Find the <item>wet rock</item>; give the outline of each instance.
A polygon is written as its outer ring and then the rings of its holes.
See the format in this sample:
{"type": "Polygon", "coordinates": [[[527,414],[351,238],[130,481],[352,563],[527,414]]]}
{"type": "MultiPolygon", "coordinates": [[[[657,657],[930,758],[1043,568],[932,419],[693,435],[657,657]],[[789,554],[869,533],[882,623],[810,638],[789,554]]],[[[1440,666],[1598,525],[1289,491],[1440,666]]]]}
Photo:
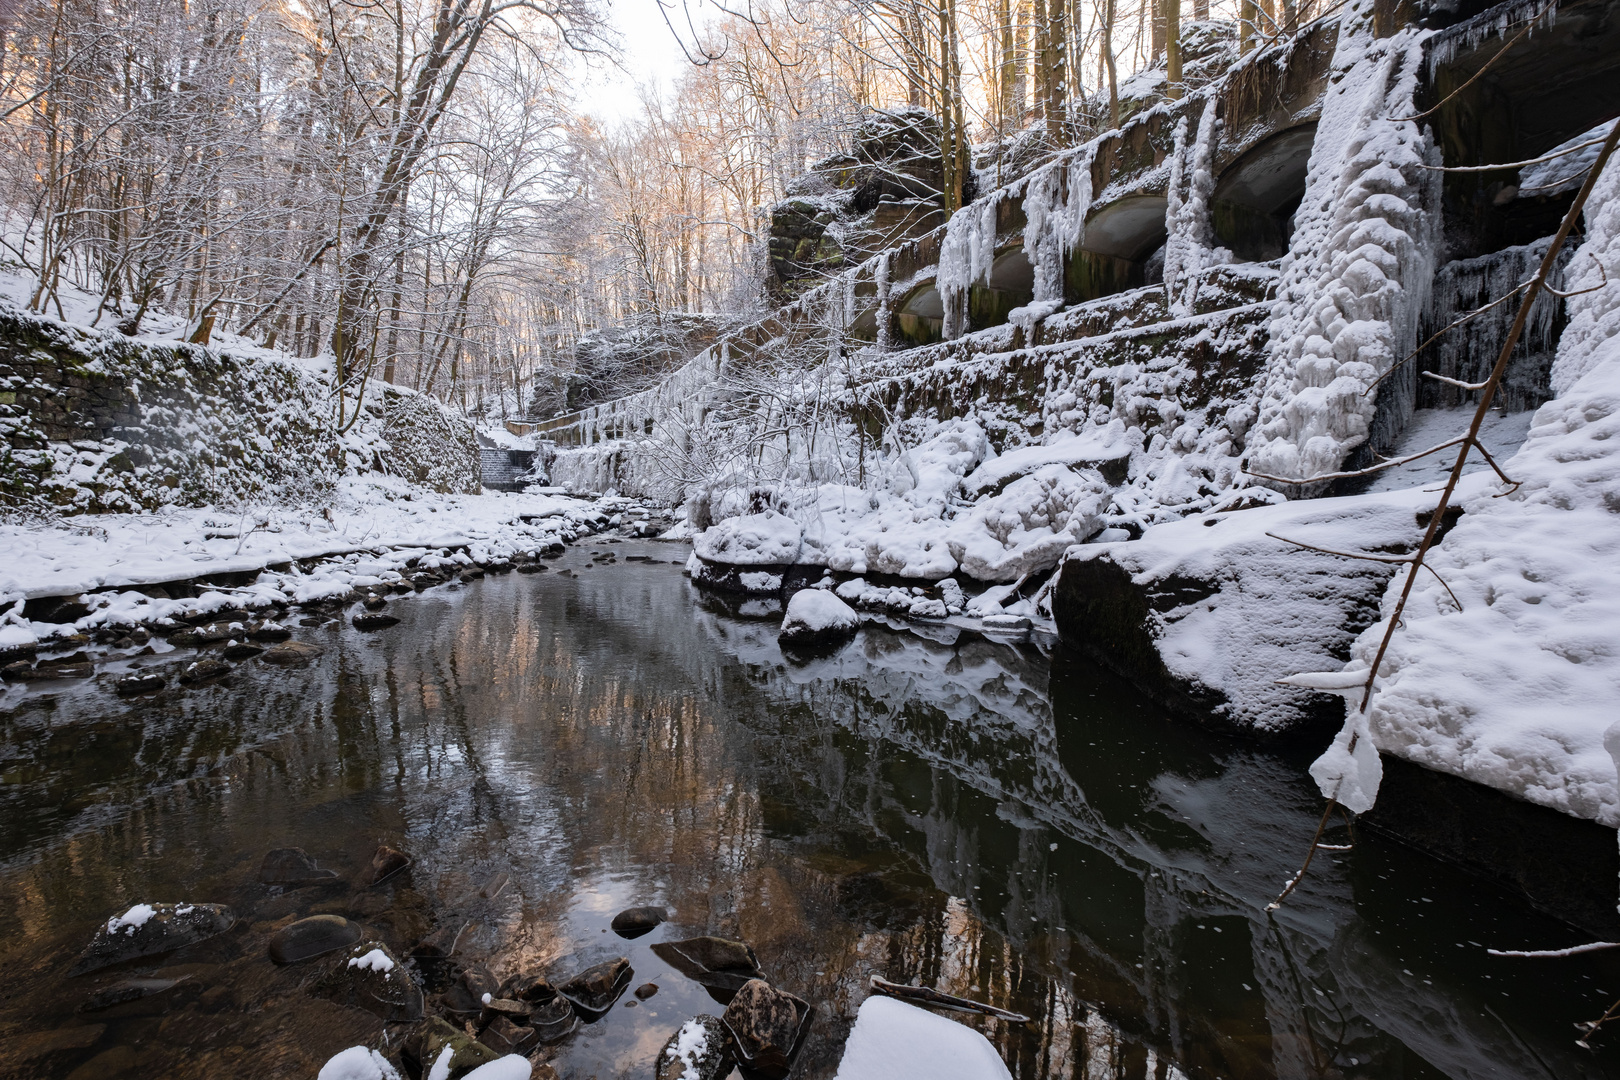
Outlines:
{"type": "Polygon", "coordinates": [[[662,942],[652,946],[653,953],[684,975],[704,986],[717,1001],[723,1004],[745,983],[761,974],[758,959],[751,947],[744,943],[716,937],[705,936],[676,942],[662,942]]]}
{"type": "Polygon", "coordinates": [[[457,1080],[475,1069],[503,1056],[437,1016],[425,1020],[407,1036],[401,1048],[402,1055],[416,1075],[426,1077],[431,1074],[435,1080],[457,1080]]]}
{"type": "Polygon", "coordinates": [[[100,929],[69,971],[71,977],[136,958],[161,954],[205,940],[229,929],[236,921],[230,909],[218,904],[137,904],[110,919],[100,929]]]}
{"type": "Polygon", "coordinates": [[[228,674],[232,669],[231,665],[223,660],[211,657],[206,657],[188,664],[182,671],[178,680],[183,684],[196,684],[228,674]]]}
{"type": "Polygon", "coordinates": [[[351,621],[355,628],[364,631],[369,631],[385,629],[399,623],[399,618],[382,612],[368,612],[355,615],[351,621]]]}
{"type": "Polygon", "coordinates": [[[560,994],[540,1006],[531,1014],[530,1023],[542,1042],[549,1043],[555,1042],[569,1035],[579,1024],[579,1019],[568,1000],[560,994]]]}
{"type": "Polygon", "coordinates": [[[800,1033],[801,1020],[809,1019],[808,1003],[772,987],[761,979],[753,979],[743,985],[726,1009],[722,1022],[730,1033],[739,1064],[748,1070],[769,1078],[785,1077],[789,1071],[800,1033]]]}
{"type": "Polygon", "coordinates": [[[176,647],[193,648],[228,640],[235,635],[228,624],[214,622],[201,626],[181,629],[169,635],[169,642],[176,647]]]}
{"type": "Polygon", "coordinates": [[[501,1055],[515,1054],[524,1056],[540,1042],[539,1033],[531,1027],[519,1024],[505,1017],[496,1017],[481,1033],[478,1040],[501,1055]]]}
{"type": "Polygon", "coordinates": [[[603,1015],[626,989],[633,975],[633,970],[626,958],[619,957],[582,971],[558,986],[557,991],[568,1000],[588,1023],[603,1015]]]}
{"type": "Polygon", "coordinates": [[[410,576],[409,581],[414,588],[419,591],[438,585],[443,580],[440,575],[429,571],[421,571],[410,576]]]}
{"type": "Polygon", "coordinates": [[[385,608],[387,601],[386,597],[377,593],[373,593],[366,596],[362,601],[363,606],[369,611],[379,611],[385,608]]]}
{"type": "Polygon", "coordinates": [[[557,996],[557,991],[545,977],[539,975],[519,973],[508,977],[499,987],[499,996],[527,1003],[532,1006],[549,1002],[557,996]]]}
{"type": "Polygon", "coordinates": [[[421,1020],[424,1012],[424,996],[412,975],[382,942],[366,940],[352,946],[309,988],[312,994],[343,1004],[368,1010],[388,1022],[421,1020]]]}
{"type": "Polygon", "coordinates": [[[370,887],[380,884],[411,865],[411,859],[407,854],[386,844],[379,844],[369,866],[361,875],[361,887],[370,887]]]}
{"type": "Polygon", "coordinates": [[[37,680],[49,680],[87,678],[92,676],[94,672],[93,664],[86,660],[70,658],[66,659],[41,661],[22,678],[37,680]]]}
{"type": "Polygon", "coordinates": [[[0,668],[0,675],[8,681],[18,682],[30,679],[33,674],[33,664],[31,660],[24,659],[10,662],[0,668]]]}
{"type": "Polygon", "coordinates": [[[516,567],[517,572],[524,574],[529,574],[545,572],[549,568],[543,563],[533,562],[519,564],[516,567]]]}
{"type": "Polygon", "coordinates": [[[469,924],[464,920],[454,920],[437,929],[421,940],[412,951],[412,955],[420,961],[441,962],[448,960],[454,953],[460,937],[469,924]]]}
{"type": "Polygon", "coordinates": [[[514,1023],[527,1024],[532,1011],[532,1007],[521,1001],[500,997],[492,997],[484,1003],[480,1022],[490,1023],[500,1016],[514,1023]]]}
{"type": "Polygon", "coordinates": [[[630,940],[650,932],[667,919],[667,911],[664,907],[644,906],[627,909],[616,915],[611,923],[611,929],[620,936],[630,940]]]}
{"type": "Polygon", "coordinates": [[[137,673],[118,679],[114,685],[115,691],[121,695],[133,695],[153,692],[162,689],[166,684],[166,680],[162,675],[155,673],[137,673]]]}
{"type": "Polygon", "coordinates": [[[256,642],[274,643],[286,641],[291,637],[291,631],[281,624],[274,622],[264,622],[252,628],[247,636],[256,642]]]}
{"type": "Polygon", "coordinates": [[[101,1011],[164,993],[186,981],[186,977],[176,978],[155,978],[147,977],[126,979],[97,990],[81,1007],[81,1011],[88,1012],[101,1011]]]}
{"type": "Polygon", "coordinates": [[[457,575],[461,582],[466,583],[483,578],[485,576],[485,572],[482,568],[474,566],[463,570],[457,575]]]}
{"type": "Polygon", "coordinates": [[[707,1015],[700,1015],[689,1020],[670,1037],[658,1054],[655,1065],[657,1080],[719,1080],[730,1072],[733,1064],[729,1033],[720,1019],[707,1015]]]}
{"type": "Polygon", "coordinates": [[[334,881],[338,878],[333,870],[319,868],[302,848],[282,848],[269,851],[262,862],[259,873],[259,881],[264,884],[291,887],[334,881]]]}
{"type": "Polygon", "coordinates": [[[469,1020],[481,1017],[484,1009],[484,999],[486,995],[493,999],[500,990],[496,980],[486,967],[480,964],[472,964],[463,969],[441,997],[439,1003],[440,1009],[460,1020],[469,1020]]]}
{"type": "Polygon", "coordinates": [[[362,933],[359,925],[337,915],[322,914],[299,920],[277,931],[271,938],[268,946],[270,959],[275,963],[283,965],[301,962],[350,946],[359,941],[362,933]]]}
{"type": "Polygon", "coordinates": [[[233,661],[243,661],[262,654],[265,650],[263,646],[249,642],[233,641],[223,650],[223,654],[226,659],[233,661]]]}
{"type": "Polygon", "coordinates": [[[280,643],[266,650],[260,657],[261,662],[282,666],[299,666],[310,662],[324,654],[324,648],[310,643],[287,640],[280,643]]]}
{"type": "Polygon", "coordinates": [[[635,989],[634,996],[638,999],[643,1001],[653,996],[658,992],[659,988],[655,983],[649,982],[643,984],[635,989]]]}

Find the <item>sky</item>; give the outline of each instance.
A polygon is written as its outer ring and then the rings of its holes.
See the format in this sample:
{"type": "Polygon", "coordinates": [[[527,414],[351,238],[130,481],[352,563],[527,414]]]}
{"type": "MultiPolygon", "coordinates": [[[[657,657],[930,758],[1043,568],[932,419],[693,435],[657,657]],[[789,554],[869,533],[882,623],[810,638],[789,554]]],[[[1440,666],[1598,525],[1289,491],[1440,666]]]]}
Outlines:
{"type": "MultiPolygon", "coordinates": [[[[608,125],[633,115],[639,110],[639,84],[653,84],[666,91],[689,64],[659,10],[658,0],[610,0],[609,18],[622,43],[621,68],[603,61],[595,64],[582,83],[579,106],[608,125]]],[[[693,20],[704,26],[719,13],[703,0],[691,0],[693,20]]],[[[686,14],[680,0],[670,0],[669,18],[684,31],[686,14]]]]}

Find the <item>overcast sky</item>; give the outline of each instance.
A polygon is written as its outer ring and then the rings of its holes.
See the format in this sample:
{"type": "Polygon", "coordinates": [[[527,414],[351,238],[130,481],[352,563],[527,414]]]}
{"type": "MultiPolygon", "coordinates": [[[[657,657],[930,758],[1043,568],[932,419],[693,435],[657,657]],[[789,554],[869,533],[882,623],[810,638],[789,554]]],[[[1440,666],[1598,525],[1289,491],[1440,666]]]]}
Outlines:
{"type": "MultiPolygon", "coordinates": [[[[622,70],[604,62],[596,64],[584,81],[580,98],[580,108],[609,124],[635,113],[639,107],[638,84],[654,84],[667,91],[684,68],[690,66],[659,10],[657,0],[610,0],[609,17],[622,42],[622,70]]],[[[692,17],[701,27],[718,13],[702,0],[692,0],[692,17]]],[[[679,0],[669,0],[675,5],[669,12],[671,20],[685,32],[685,13],[679,0]]]]}

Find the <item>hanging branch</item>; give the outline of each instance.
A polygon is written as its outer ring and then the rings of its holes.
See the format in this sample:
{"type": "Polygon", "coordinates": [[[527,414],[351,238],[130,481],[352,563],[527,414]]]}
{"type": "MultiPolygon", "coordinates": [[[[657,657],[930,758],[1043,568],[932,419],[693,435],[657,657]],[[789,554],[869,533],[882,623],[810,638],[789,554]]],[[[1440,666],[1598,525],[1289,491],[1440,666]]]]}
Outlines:
{"type": "MultiPolygon", "coordinates": [[[[1434,544],[1447,509],[1461,479],[1471,449],[1478,447],[1497,474],[1507,480],[1479,442],[1479,433],[1534,304],[1568,236],[1580,216],[1596,182],[1620,142],[1620,123],[1609,133],[1598,156],[1555,235],[1537,271],[1524,288],[1524,296],[1493,369],[1482,388],[1481,397],[1467,433],[1462,439],[1460,450],[1416,551],[1408,557],[1410,569],[1393,610],[1387,620],[1380,643],[1363,682],[1356,671],[1357,681],[1332,686],[1322,685],[1318,689],[1360,690],[1359,714],[1366,715],[1379,671],[1421,569],[1425,569],[1425,559],[1434,544]]],[[[1331,797],[1301,869],[1266,910],[1276,910],[1302,879],[1320,845],[1321,834],[1338,800],[1331,797]]],[[[1620,1013],[1620,1001],[1599,1019],[1583,1029],[1588,1035],[1620,1013]]],[[[1346,750],[1353,755],[1360,735],[1353,732],[1346,750]]],[[[1311,680],[1297,676],[1282,682],[1298,685],[1311,680]]],[[[1382,561],[1387,557],[1350,555],[1357,558],[1370,557],[1382,561]]]]}

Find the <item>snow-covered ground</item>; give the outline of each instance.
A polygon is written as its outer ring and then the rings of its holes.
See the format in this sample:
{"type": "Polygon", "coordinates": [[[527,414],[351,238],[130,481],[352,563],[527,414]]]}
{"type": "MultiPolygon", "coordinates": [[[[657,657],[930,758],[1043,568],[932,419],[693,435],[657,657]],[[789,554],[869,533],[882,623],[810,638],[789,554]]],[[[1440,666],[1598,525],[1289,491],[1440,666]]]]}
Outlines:
{"type": "Polygon", "coordinates": [[[490,493],[474,496],[434,494],[388,477],[346,477],[330,517],[315,508],[274,507],[244,512],[172,508],[149,514],[84,516],[49,525],[0,524],[0,605],[8,605],[0,630],[0,648],[16,648],[57,634],[108,626],[157,623],[175,613],[315,600],[346,593],[354,587],[402,580],[413,560],[419,565],[492,563],[573,540],[606,523],[621,507],[610,499],[597,504],[561,495],[490,493]],[[181,600],[152,599],[132,587],[262,570],[253,584],[181,600]],[[74,624],[32,623],[22,617],[23,602],[34,597],[91,594],[92,611],[74,624]],[[323,560],[306,573],[297,563],[323,560]]]}

